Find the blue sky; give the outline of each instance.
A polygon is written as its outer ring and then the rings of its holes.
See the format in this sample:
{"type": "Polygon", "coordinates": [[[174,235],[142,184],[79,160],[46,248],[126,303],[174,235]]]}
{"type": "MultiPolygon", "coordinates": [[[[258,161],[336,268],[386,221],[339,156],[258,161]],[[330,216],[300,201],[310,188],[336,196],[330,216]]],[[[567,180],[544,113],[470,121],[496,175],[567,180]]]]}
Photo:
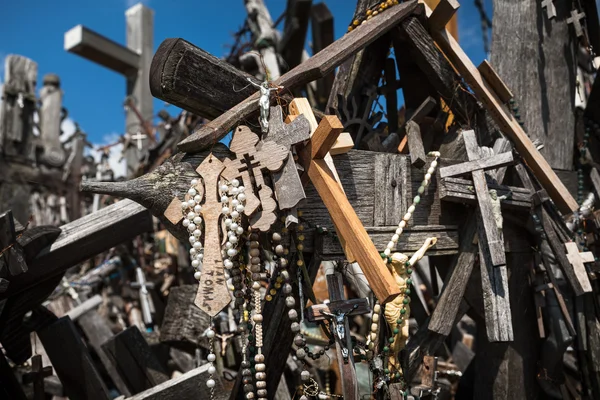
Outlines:
{"type": "MultiPolygon", "coordinates": [[[[124,131],[124,113],[122,105],[125,95],[125,79],[120,75],[73,54],[67,53],[63,48],[63,34],[77,24],[81,24],[119,43],[125,43],[125,10],[139,1],[132,0],[106,0],[102,1],[62,0],[58,2],[42,0],[26,1],[6,1],[2,8],[3,14],[0,26],[0,79],[4,79],[4,57],[8,54],[21,54],[38,62],[38,89],[44,74],[52,72],[60,76],[65,94],[64,105],[69,111],[69,116],[79,124],[93,143],[103,143],[124,131]]],[[[220,1],[162,0],[149,0],[143,2],[155,11],[154,42],[155,51],[164,38],[181,37],[219,57],[228,53],[225,45],[232,43],[232,33],[240,27],[246,15],[243,0],[220,1]]],[[[480,19],[472,0],[463,3],[458,13],[460,43],[476,65],[484,58],[480,19]]],[[[353,13],[355,0],[325,0],[335,18],[335,35],[337,39],[344,34],[353,13]]],[[[286,0],[265,0],[274,21],[285,8],[286,0]]],[[[162,101],[155,100],[154,109],[155,114],[165,105],[162,101]]],[[[485,0],[485,6],[490,17],[492,10],[491,0],[485,0]]],[[[177,109],[172,106],[166,109],[172,114],[177,114],[177,109]]]]}

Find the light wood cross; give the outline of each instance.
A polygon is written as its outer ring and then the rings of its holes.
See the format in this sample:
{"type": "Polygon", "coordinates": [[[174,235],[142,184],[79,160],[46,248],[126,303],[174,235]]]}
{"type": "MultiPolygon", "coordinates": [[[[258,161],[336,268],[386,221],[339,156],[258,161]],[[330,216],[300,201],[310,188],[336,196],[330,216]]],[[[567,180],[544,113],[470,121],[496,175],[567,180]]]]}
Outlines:
{"type": "Polygon", "coordinates": [[[584,18],[585,18],[585,13],[581,12],[580,14],[577,9],[572,9],[570,15],[571,13],[571,17],[568,18],[567,21],[568,24],[572,24],[575,30],[576,35],[579,39],[579,37],[583,36],[583,29],[580,20],[584,18]]]}
{"type": "MultiPolygon", "coordinates": [[[[359,218],[346,197],[333,163],[329,150],[344,127],[336,116],[325,116],[311,135],[311,139],[305,146],[300,149],[300,159],[305,170],[303,178],[303,183],[311,182],[319,194],[323,202],[328,210],[346,256],[349,261],[357,261],[361,267],[375,295],[382,305],[392,300],[399,294],[399,289],[359,218]]],[[[290,105],[290,114],[298,114],[299,108],[309,121],[316,120],[310,107],[303,107],[302,103],[307,104],[306,99],[295,99],[290,105]]]]}
{"type": "Polygon", "coordinates": [[[276,211],[277,205],[270,187],[264,182],[263,171],[275,172],[281,169],[289,154],[289,147],[280,145],[272,141],[260,142],[258,136],[246,126],[239,126],[235,131],[229,148],[236,154],[237,158],[233,160],[226,159],[224,163],[225,168],[222,173],[223,177],[230,181],[236,178],[240,178],[247,189],[246,196],[245,214],[250,218],[250,227],[264,232],[268,230],[277,219],[276,211]]]}
{"type": "Polygon", "coordinates": [[[567,251],[567,257],[572,266],[584,293],[592,292],[592,289],[588,274],[585,268],[584,263],[594,262],[595,260],[594,254],[591,252],[580,252],[576,243],[572,242],[565,243],[565,247],[567,251]]]}
{"type": "Polygon", "coordinates": [[[543,0],[541,4],[542,8],[546,8],[547,14],[547,19],[551,19],[556,17],[556,9],[554,5],[553,0],[543,0]]]}

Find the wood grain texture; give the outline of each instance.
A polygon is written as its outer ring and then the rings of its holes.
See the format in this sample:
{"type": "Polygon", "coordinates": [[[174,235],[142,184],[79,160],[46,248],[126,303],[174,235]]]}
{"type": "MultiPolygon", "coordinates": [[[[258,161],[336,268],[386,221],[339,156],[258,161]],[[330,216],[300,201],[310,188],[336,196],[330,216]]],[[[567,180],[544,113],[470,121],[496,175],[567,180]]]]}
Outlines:
{"type": "Polygon", "coordinates": [[[150,347],[142,335],[137,326],[132,326],[112,337],[103,344],[102,348],[105,352],[119,373],[123,378],[131,393],[135,394],[165,382],[169,379],[166,373],[150,347]]]}
{"type": "Polygon", "coordinates": [[[219,178],[225,167],[221,161],[210,154],[195,170],[202,176],[204,182],[206,195],[201,212],[204,226],[204,256],[198,290],[194,303],[199,308],[213,318],[230,303],[231,299],[226,284],[221,248],[220,220],[222,207],[219,194],[219,178]]]}
{"type": "Polygon", "coordinates": [[[492,88],[499,98],[501,102],[505,104],[509,102],[514,96],[510,90],[506,85],[500,78],[489,62],[487,60],[483,60],[477,68],[482,76],[492,88]]]}
{"type": "MultiPolygon", "coordinates": [[[[210,398],[210,391],[206,386],[206,382],[209,378],[208,368],[211,364],[205,364],[174,379],[169,380],[152,388],[127,398],[127,400],[178,400],[188,398],[206,399],[210,398]]],[[[215,400],[224,400],[228,398],[229,392],[223,386],[220,379],[216,379],[216,384],[214,392],[215,396],[215,400]]]]}
{"type": "MultiPolygon", "coordinates": [[[[512,115],[504,107],[497,95],[490,87],[453,37],[445,29],[432,32],[432,36],[438,45],[467,83],[501,129],[511,140],[521,155],[531,168],[542,185],[546,190],[562,213],[568,214],[577,209],[578,204],[555,174],[550,165],[533,144],[531,140],[512,115]]],[[[572,151],[572,147],[567,145],[562,141],[560,146],[557,142],[556,147],[568,148],[572,151]]],[[[572,132],[574,128],[561,130],[563,132],[572,132]]],[[[566,158],[572,163],[572,152],[571,156],[566,158]]],[[[562,110],[571,109],[571,107],[563,107],[562,110]]],[[[565,94],[565,98],[569,98],[569,94],[565,94]]]]}
{"type": "Polygon", "coordinates": [[[493,0],[494,7],[491,61],[499,75],[505,83],[514,93],[525,130],[533,140],[539,139],[546,145],[539,151],[553,169],[572,170],[575,145],[575,117],[573,112],[564,112],[573,109],[576,83],[576,40],[569,30],[566,20],[572,7],[569,3],[554,1],[556,9],[556,19],[547,20],[544,10],[536,3],[528,2],[515,2],[507,0],[493,0]],[[550,82],[563,82],[563,85],[551,85],[550,82]]]}
{"type": "Polygon", "coordinates": [[[579,282],[582,289],[585,293],[592,292],[592,287],[588,275],[587,271],[584,265],[585,262],[594,262],[595,258],[592,252],[580,252],[576,243],[572,242],[566,242],[565,246],[567,254],[567,257],[573,268],[575,274],[579,282]]]}
{"type": "Polygon", "coordinates": [[[425,165],[426,161],[426,157],[424,149],[423,142],[420,129],[418,124],[413,121],[408,121],[405,128],[406,132],[407,143],[408,149],[410,156],[411,161],[411,165],[417,168],[421,168],[425,165]]]}
{"type": "Polygon", "coordinates": [[[334,144],[344,128],[340,121],[336,116],[326,115],[320,122],[316,130],[311,135],[311,140],[310,144],[311,150],[311,159],[324,159],[334,144]]]}
{"type": "Polygon", "coordinates": [[[61,233],[55,241],[43,250],[29,265],[29,272],[11,279],[11,284],[7,291],[0,294],[0,300],[11,296],[24,290],[33,285],[62,273],[72,266],[138,235],[152,229],[152,217],[146,208],[130,200],[124,200],[119,202],[60,227],[61,233]]]}
{"type": "MultiPolygon", "coordinates": [[[[440,195],[439,193],[440,200],[469,204],[477,204],[474,188],[472,180],[457,178],[445,178],[440,180],[439,187],[440,195]]],[[[532,192],[523,188],[511,186],[500,185],[488,183],[488,188],[497,191],[498,196],[510,195],[510,197],[501,201],[501,207],[508,209],[512,209],[526,211],[530,211],[532,204],[532,192]]]]}
{"type": "Polygon", "coordinates": [[[344,238],[346,245],[351,248],[352,254],[360,265],[373,291],[383,305],[397,296],[399,292],[396,284],[368,235],[356,213],[350,204],[341,188],[332,175],[331,171],[324,160],[312,160],[308,172],[311,181],[317,190],[336,224],[339,235],[344,238]]]}
{"type": "MultiPolygon", "coordinates": [[[[273,84],[289,89],[300,86],[327,75],[353,54],[371,43],[390,29],[415,9],[417,1],[410,1],[391,8],[388,12],[382,13],[341,38],[309,59],[277,79],[273,84]]],[[[200,150],[219,141],[241,120],[249,117],[258,107],[258,94],[254,94],[202,127],[177,145],[181,151],[190,152],[200,150]]]]}
{"type": "Polygon", "coordinates": [[[489,157],[475,160],[440,168],[439,173],[441,178],[444,178],[457,176],[480,170],[484,171],[490,169],[494,169],[513,164],[514,160],[512,152],[506,152],[501,154],[497,154],[489,157]]]}
{"type": "Polygon", "coordinates": [[[460,5],[456,0],[448,0],[444,1],[439,1],[437,5],[430,16],[428,20],[430,29],[433,31],[438,31],[444,29],[450,20],[454,15],[457,11],[460,5]]]}

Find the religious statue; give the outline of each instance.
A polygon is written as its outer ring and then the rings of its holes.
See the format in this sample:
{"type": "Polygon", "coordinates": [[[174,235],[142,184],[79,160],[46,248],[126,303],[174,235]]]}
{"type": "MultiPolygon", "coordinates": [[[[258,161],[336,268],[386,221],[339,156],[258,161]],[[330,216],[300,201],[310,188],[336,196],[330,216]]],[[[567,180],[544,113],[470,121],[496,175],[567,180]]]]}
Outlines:
{"type": "Polygon", "coordinates": [[[501,201],[511,197],[510,193],[506,195],[500,196],[497,195],[497,192],[494,188],[489,190],[491,200],[492,210],[497,227],[501,232],[503,228],[503,217],[501,211],[501,201]]]}
{"type": "MultiPolygon", "coordinates": [[[[391,328],[398,326],[397,321],[402,318],[403,322],[398,332],[394,337],[394,341],[390,345],[389,365],[393,368],[399,370],[400,368],[400,361],[396,359],[397,354],[405,347],[409,334],[409,322],[410,308],[409,304],[404,304],[404,295],[399,295],[392,301],[385,305],[384,317],[391,328]],[[400,313],[404,307],[406,310],[405,315],[400,313]]],[[[391,263],[387,265],[391,273],[402,293],[407,289],[406,281],[408,277],[406,270],[406,262],[409,260],[411,267],[424,256],[427,250],[437,243],[437,238],[431,237],[426,239],[424,245],[409,259],[407,255],[400,253],[394,253],[391,257],[391,263]]]]}
{"type": "Polygon", "coordinates": [[[270,87],[269,81],[265,81],[258,85],[249,78],[247,78],[250,83],[255,86],[259,88],[261,95],[259,100],[260,114],[260,119],[261,131],[264,133],[268,132],[269,122],[268,123],[270,108],[270,95],[272,91],[277,91],[284,88],[280,86],[270,87]]]}

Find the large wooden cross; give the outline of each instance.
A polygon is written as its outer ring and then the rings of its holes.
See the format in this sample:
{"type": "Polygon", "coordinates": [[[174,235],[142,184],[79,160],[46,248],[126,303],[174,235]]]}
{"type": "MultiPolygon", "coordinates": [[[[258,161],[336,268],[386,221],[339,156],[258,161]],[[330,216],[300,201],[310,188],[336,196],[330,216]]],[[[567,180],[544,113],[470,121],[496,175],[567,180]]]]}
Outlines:
{"type": "MultiPolygon", "coordinates": [[[[147,121],[153,118],[153,101],[149,85],[150,69],[153,53],[153,10],[140,3],[130,8],[125,12],[127,29],[127,45],[123,46],[81,25],[76,26],[64,34],[64,44],[65,50],[79,55],[125,76],[127,83],[127,96],[132,96],[143,119],[147,121]]],[[[131,107],[127,107],[125,132],[136,133],[143,130],[141,123],[131,107]]],[[[126,155],[128,174],[137,171],[137,166],[139,162],[138,151],[133,147],[126,155]]]]}

